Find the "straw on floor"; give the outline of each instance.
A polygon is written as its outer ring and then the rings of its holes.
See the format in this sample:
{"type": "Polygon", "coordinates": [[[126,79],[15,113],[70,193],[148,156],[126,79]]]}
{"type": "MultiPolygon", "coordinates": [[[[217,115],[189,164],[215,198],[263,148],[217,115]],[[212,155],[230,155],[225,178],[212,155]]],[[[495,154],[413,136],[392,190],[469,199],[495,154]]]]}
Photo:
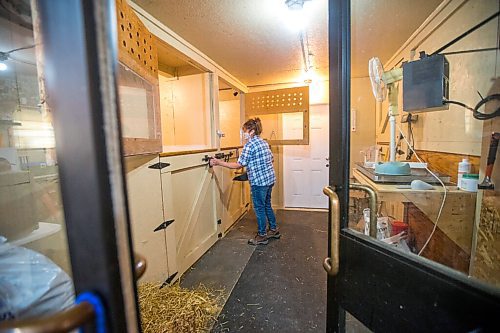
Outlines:
{"type": "Polygon", "coordinates": [[[143,283],[138,286],[139,290],[139,301],[143,332],[148,333],[179,332],[200,332],[209,331],[222,307],[218,303],[219,297],[211,290],[201,285],[195,289],[189,289],[180,287],[178,283],[160,289],[160,284],[150,283],[143,283]]]}

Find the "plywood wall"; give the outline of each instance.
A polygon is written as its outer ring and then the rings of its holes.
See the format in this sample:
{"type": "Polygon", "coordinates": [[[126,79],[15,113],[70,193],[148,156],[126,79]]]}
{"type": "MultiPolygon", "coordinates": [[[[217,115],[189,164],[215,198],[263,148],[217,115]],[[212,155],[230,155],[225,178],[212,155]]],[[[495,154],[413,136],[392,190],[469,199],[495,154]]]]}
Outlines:
{"type": "MultiPolygon", "coordinates": [[[[437,11],[430,18],[401,50],[394,55],[393,59],[384,65],[385,69],[390,69],[400,64],[401,60],[406,61],[417,58],[420,51],[431,53],[499,10],[499,1],[474,1],[452,0],[444,5],[437,11]]],[[[479,155],[481,151],[482,122],[474,119],[470,111],[458,106],[452,105],[449,110],[426,113],[421,114],[414,131],[417,149],[469,155],[479,155]]],[[[491,79],[499,73],[500,69],[496,65],[496,51],[491,51],[477,53],[471,53],[447,56],[450,66],[450,99],[457,100],[473,106],[479,101],[478,90],[484,97],[490,89],[492,83],[491,79]]],[[[445,51],[454,51],[493,47],[497,46],[498,34],[497,36],[498,19],[494,19],[484,26],[463,39],[445,51]]],[[[385,117],[388,105],[385,101],[377,117],[377,123],[380,127],[385,117]]],[[[382,134],[378,128],[377,141],[382,142],[389,142],[389,130],[382,134]]]]}
{"type": "Polygon", "coordinates": [[[241,145],[240,136],[240,129],[242,124],[242,120],[240,118],[240,104],[241,104],[239,99],[235,99],[233,100],[219,101],[219,116],[220,130],[226,135],[220,139],[220,147],[226,147],[237,146],[241,145]]]}
{"type": "Polygon", "coordinates": [[[371,84],[369,78],[353,78],[351,81],[351,111],[356,113],[356,119],[355,123],[356,127],[356,131],[351,131],[351,145],[350,154],[351,174],[352,172],[352,168],[356,162],[362,162],[364,156],[360,152],[376,144],[375,131],[375,105],[376,103],[371,90],[371,84]]]}
{"type": "Polygon", "coordinates": [[[190,148],[196,148],[211,147],[211,141],[210,133],[211,125],[210,94],[209,74],[198,74],[196,75],[184,76],[177,79],[173,79],[160,75],[160,99],[162,130],[164,150],[175,150],[175,146],[182,150],[187,150],[190,148]]]}

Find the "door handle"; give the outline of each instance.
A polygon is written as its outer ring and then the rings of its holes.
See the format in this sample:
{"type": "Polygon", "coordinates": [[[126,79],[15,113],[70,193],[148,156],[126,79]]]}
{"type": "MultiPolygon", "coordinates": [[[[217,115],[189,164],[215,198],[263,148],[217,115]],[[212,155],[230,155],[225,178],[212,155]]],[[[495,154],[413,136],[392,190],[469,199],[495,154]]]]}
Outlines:
{"type": "Polygon", "coordinates": [[[369,197],[370,219],[369,234],[371,238],[376,238],[377,234],[377,214],[378,216],[377,207],[378,200],[377,198],[377,194],[372,187],[367,185],[354,183],[350,183],[349,188],[351,189],[363,191],[367,193],[369,197]]]}
{"type": "Polygon", "coordinates": [[[141,278],[145,272],[147,267],[147,262],[145,257],[137,253],[134,253],[135,261],[134,270],[135,268],[135,275],[137,280],[141,278]]]}
{"type": "Polygon", "coordinates": [[[331,230],[330,237],[331,237],[330,242],[330,253],[331,257],[326,257],[323,263],[323,267],[330,276],[336,276],[338,272],[339,268],[339,252],[340,220],[339,199],[333,188],[329,186],[323,188],[323,193],[329,197],[330,207],[329,211],[330,229],[331,230]]]}
{"type": "MultiPolygon", "coordinates": [[[[94,308],[91,303],[84,301],[75,305],[68,309],[49,316],[33,319],[7,321],[0,323],[0,333],[66,333],[78,328],[94,319],[95,315],[94,308]]],[[[136,279],[139,279],[144,273],[147,267],[147,260],[141,255],[136,253],[134,254],[135,260],[134,266],[136,279]]]]}

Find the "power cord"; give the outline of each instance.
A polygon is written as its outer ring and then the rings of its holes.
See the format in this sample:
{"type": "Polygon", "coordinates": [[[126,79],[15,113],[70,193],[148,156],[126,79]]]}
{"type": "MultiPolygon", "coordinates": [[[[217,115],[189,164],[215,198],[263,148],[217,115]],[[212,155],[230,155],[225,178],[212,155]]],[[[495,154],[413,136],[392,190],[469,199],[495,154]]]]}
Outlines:
{"type": "MultiPolygon", "coordinates": [[[[409,145],[413,148],[415,144],[414,136],[413,132],[412,119],[412,115],[410,112],[408,115],[408,132],[410,139],[411,145],[409,145]]],[[[408,149],[407,153],[406,160],[411,160],[413,156],[413,151],[412,149],[408,149]]]]}
{"type": "MultiPolygon", "coordinates": [[[[443,188],[444,193],[441,205],[436,218],[433,229],[431,233],[426,241],[423,246],[418,253],[418,256],[420,256],[428,245],[434,234],[437,228],[438,222],[440,219],[446,201],[447,195],[447,191],[446,187],[440,178],[434,173],[426,166],[425,169],[440,183],[443,188]]],[[[420,163],[424,163],[419,157],[415,151],[413,147],[408,141],[398,124],[397,126],[398,130],[408,146],[411,150],[417,159],[420,163]]]]}
{"type": "Polygon", "coordinates": [[[493,94],[481,99],[481,101],[477,103],[475,107],[473,108],[461,102],[452,100],[446,100],[442,103],[449,104],[453,104],[461,106],[473,112],[473,118],[480,120],[487,120],[492,119],[500,115],[500,107],[496,109],[493,113],[483,113],[478,111],[481,107],[490,101],[495,100],[500,100],[500,94],[493,94]]]}

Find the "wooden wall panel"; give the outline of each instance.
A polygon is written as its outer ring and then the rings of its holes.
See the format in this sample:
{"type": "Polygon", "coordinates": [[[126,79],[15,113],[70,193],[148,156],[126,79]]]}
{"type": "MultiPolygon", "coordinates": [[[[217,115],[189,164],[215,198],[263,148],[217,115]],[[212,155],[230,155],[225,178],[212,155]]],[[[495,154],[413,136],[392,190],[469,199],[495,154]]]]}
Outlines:
{"type": "MultiPolygon", "coordinates": [[[[424,51],[430,54],[451,40],[470,27],[480,22],[499,10],[498,1],[475,1],[451,0],[442,2],[440,10],[434,12],[413,35],[392,57],[383,67],[387,69],[397,66],[403,61],[407,61],[418,58],[419,52],[424,51]]],[[[419,119],[414,127],[414,135],[417,149],[432,151],[443,151],[461,154],[479,155],[481,151],[481,139],[480,134],[483,125],[481,121],[473,119],[470,111],[458,105],[451,105],[449,110],[419,114],[419,119]]],[[[478,90],[484,97],[491,86],[492,73],[498,73],[496,69],[498,61],[496,51],[483,52],[479,55],[472,53],[458,54],[447,56],[450,66],[450,94],[449,99],[460,101],[474,106],[479,100],[478,90]]],[[[452,47],[448,51],[477,49],[489,45],[497,45],[498,39],[498,18],[481,27],[474,35],[468,36],[452,47]]],[[[389,141],[389,129],[383,134],[379,133],[388,111],[388,104],[385,100],[377,116],[377,142],[389,141]]],[[[399,106],[401,115],[405,114],[401,102],[399,106]]],[[[406,124],[401,124],[403,131],[407,133],[406,124]]],[[[400,95],[403,90],[400,84],[400,95]]]]}
{"type": "MultiPolygon", "coordinates": [[[[422,150],[416,150],[417,153],[421,160],[428,163],[428,167],[433,171],[434,171],[451,176],[451,181],[455,183],[457,182],[458,164],[463,158],[467,158],[471,164],[471,173],[479,173],[480,156],[478,156],[457,154],[441,152],[437,152],[422,150]]],[[[414,157],[412,161],[417,161],[414,157]]]]}
{"type": "Polygon", "coordinates": [[[482,199],[482,203],[477,235],[477,245],[474,254],[471,275],[489,283],[500,286],[500,197],[497,191],[485,191],[482,199]]]}
{"type": "MultiPolygon", "coordinates": [[[[468,274],[470,256],[444,233],[438,227],[422,255],[424,257],[468,274]]],[[[409,225],[409,246],[416,249],[416,252],[420,251],[434,228],[434,223],[412,203],[405,203],[407,218],[409,225]]]]}

